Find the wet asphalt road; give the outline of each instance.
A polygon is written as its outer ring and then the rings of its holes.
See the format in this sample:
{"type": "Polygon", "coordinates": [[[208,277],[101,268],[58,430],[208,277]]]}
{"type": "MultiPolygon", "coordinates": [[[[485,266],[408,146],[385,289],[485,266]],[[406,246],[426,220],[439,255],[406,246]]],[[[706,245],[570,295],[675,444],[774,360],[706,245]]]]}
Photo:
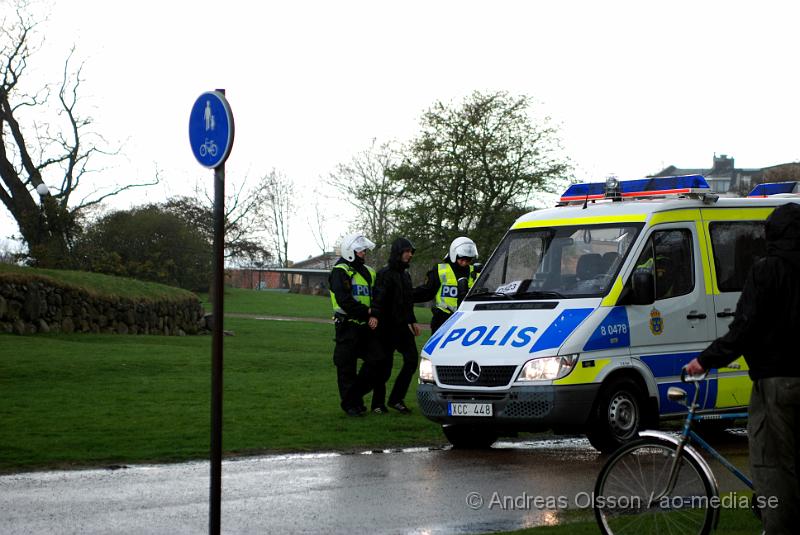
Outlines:
{"type": "MultiPolygon", "coordinates": [[[[226,533],[378,533],[449,534],[481,533],[557,523],[565,499],[573,507],[588,503],[594,479],[604,460],[584,439],[549,438],[522,442],[499,442],[492,451],[474,452],[418,449],[350,454],[279,455],[225,461],[223,465],[222,531],[226,533]]],[[[7,534],[30,533],[135,533],[192,534],[208,532],[208,462],[171,465],[140,465],[117,469],[45,472],[0,476],[0,532],[7,534]]],[[[723,442],[723,450],[735,463],[746,467],[746,437],[733,436],[723,442]]],[[[720,479],[721,489],[737,490],[742,486],[725,473],[720,479]]],[[[716,474],[723,475],[719,465],[712,465],[716,474]]]]}

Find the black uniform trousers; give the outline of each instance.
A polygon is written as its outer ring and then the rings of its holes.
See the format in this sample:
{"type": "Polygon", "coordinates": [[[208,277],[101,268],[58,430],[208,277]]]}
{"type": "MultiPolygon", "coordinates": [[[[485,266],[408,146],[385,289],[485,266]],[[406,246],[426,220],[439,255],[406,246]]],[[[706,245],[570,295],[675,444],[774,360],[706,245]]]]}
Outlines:
{"type": "Polygon", "coordinates": [[[373,385],[382,374],[383,368],[379,364],[382,354],[376,333],[365,324],[361,325],[351,321],[338,318],[335,321],[335,347],[333,357],[333,361],[337,368],[337,379],[342,409],[346,411],[350,409],[358,409],[363,406],[363,397],[371,390],[373,385]],[[358,362],[359,358],[364,362],[358,370],[358,362]]]}
{"type": "Polygon", "coordinates": [[[415,338],[408,325],[404,324],[387,326],[383,329],[379,328],[379,337],[382,348],[382,358],[380,364],[382,371],[380,380],[373,385],[373,394],[372,407],[381,406],[385,397],[386,383],[390,378],[393,366],[393,360],[395,351],[399,352],[403,359],[403,365],[395,380],[394,385],[389,395],[388,404],[393,405],[404,400],[415,372],[418,366],[419,356],[415,338]]]}
{"type": "Polygon", "coordinates": [[[432,308],[432,316],[430,324],[431,330],[431,335],[437,331],[452,315],[452,313],[448,313],[436,307],[432,308]]]}

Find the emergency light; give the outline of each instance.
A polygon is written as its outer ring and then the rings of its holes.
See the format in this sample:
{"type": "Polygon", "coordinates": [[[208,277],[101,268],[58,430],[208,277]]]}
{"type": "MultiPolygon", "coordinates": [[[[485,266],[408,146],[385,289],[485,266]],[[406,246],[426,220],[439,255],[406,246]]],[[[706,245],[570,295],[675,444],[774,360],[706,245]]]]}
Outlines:
{"type": "Polygon", "coordinates": [[[748,195],[748,197],[765,197],[778,194],[785,194],[800,193],[800,188],[798,188],[799,182],[795,181],[787,182],[765,183],[756,185],[748,195]]]}
{"type": "Polygon", "coordinates": [[[608,198],[619,200],[627,198],[639,198],[643,197],[677,195],[702,194],[710,192],[710,187],[702,175],[686,175],[679,176],[656,177],[626,181],[619,181],[613,176],[605,182],[574,184],[570,186],[560,198],[560,204],[608,198]]]}

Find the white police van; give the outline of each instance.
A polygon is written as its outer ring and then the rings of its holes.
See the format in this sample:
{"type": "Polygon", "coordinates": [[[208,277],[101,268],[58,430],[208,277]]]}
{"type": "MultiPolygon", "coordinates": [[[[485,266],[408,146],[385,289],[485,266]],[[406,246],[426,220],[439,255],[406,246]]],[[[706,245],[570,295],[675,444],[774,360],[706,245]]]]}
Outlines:
{"type": "MultiPolygon", "coordinates": [[[[755,258],[765,253],[764,224],[767,217],[780,203],[800,201],[797,183],[764,184],[756,188],[749,198],[721,198],[711,193],[702,175],[572,185],[555,208],[528,213],[517,220],[492,255],[459,309],[424,345],[419,372],[418,402],[424,416],[442,425],[446,437],[455,447],[488,447],[500,436],[545,429],[585,433],[597,449],[608,452],[636,435],[638,428],[655,426],[662,419],[680,415],[686,408],[668,400],[666,390],[680,381],[680,369],[717,337],[727,332],[746,275],[755,258]]],[[[703,385],[702,404],[703,411],[739,410],[748,404],[751,386],[743,357],[727,367],[712,371],[703,385]]]]}

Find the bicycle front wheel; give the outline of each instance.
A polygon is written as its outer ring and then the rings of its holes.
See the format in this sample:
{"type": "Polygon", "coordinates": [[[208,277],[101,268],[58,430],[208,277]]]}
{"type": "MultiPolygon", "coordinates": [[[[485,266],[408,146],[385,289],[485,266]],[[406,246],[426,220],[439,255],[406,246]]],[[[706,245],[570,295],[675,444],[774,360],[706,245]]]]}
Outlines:
{"type": "Polygon", "coordinates": [[[594,505],[595,517],[603,534],[709,534],[716,519],[715,487],[698,462],[684,451],[676,467],[677,475],[673,488],[663,496],[658,498],[668,484],[677,446],[669,441],[655,438],[645,438],[622,446],[608,460],[600,472],[595,486],[594,505]]]}

